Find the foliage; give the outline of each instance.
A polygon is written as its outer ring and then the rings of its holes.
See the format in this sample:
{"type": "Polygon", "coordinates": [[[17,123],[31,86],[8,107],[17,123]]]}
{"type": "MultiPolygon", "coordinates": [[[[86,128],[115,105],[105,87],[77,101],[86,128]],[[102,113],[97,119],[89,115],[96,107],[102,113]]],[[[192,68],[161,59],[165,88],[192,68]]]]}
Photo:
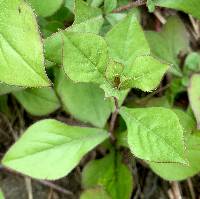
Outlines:
{"type": "MultiPolygon", "coordinates": [[[[0,0],[0,111],[12,118],[12,112],[7,105],[15,99],[30,117],[37,116],[36,122],[30,126],[5,154],[1,163],[8,168],[37,179],[46,179],[53,180],[61,178],[70,173],[91,150],[102,149],[107,152],[84,165],[82,172],[82,183],[84,190],[80,197],[82,199],[127,199],[131,198],[135,182],[132,175],[132,162],[128,164],[124,157],[124,153],[130,150],[136,160],[145,161],[156,174],[167,180],[182,180],[200,173],[200,134],[199,130],[200,126],[200,53],[193,51],[187,29],[180,17],[174,16],[166,18],[167,23],[160,27],[161,31],[149,30],[144,31],[140,21],[141,17],[139,8],[116,12],[118,8],[129,3],[129,0],[58,0],[52,1],[26,0],[0,0]],[[189,98],[189,104],[177,107],[177,100],[183,93],[189,98]],[[61,118],[54,115],[62,116],[62,122],[57,121],[61,118]],[[52,116],[57,119],[48,119],[52,116]]],[[[147,0],[147,5],[150,12],[154,12],[157,6],[183,11],[200,19],[199,11],[200,7],[199,0],[147,0]]]]}

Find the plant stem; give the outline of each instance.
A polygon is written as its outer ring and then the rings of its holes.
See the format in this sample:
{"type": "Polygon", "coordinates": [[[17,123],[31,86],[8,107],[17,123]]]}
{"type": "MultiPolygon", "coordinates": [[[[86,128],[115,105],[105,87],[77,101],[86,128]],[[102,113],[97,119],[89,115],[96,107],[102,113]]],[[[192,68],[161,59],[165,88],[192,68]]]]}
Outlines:
{"type": "Polygon", "coordinates": [[[146,1],[144,0],[136,0],[138,1],[131,2],[128,4],[120,7],[112,11],[113,13],[117,13],[128,10],[132,8],[137,7],[144,5],[146,5],[146,1]]]}
{"type": "Polygon", "coordinates": [[[114,130],[117,117],[119,110],[118,100],[115,96],[113,99],[114,99],[115,107],[114,113],[113,111],[111,118],[110,125],[110,126],[109,130],[111,138],[112,141],[115,142],[115,138],[116,139],[114,134],[114,130]]]}

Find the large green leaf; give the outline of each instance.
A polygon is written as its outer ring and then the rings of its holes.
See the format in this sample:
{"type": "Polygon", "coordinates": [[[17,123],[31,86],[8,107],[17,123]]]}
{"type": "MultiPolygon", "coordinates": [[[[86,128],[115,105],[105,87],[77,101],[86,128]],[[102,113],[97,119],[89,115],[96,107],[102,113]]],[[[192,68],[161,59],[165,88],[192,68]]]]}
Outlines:
{"type": "Polygon", "coordinates": [[[11,147],[4,157],[2,162],[4,166],[15,170],[31,177],[41,179],[50,179],[52,180],[60,178],[68,174],[79,162],[84,155],[107,138],[109,134],[105,131],[100,129],[92,128],[85,128],[70,126],[52,119],[48,119],[36,123],[27,129],[23,136],[11,147]]]}
{"type": "Polygon", "coordinates": [[[171,67],[171,71],[175,74],[180,76],[181,74],[179,67],[179,63],[178,54],[182,52],[183,54],[187,52],[189,48],[189,40],[186,29],[183,23],[180,19],[180,18],[173,16],[175,17],[172,17],[168,18],[167,22],[164,26],[161,32],[148,31],[146,32],[146,36],[151,48],[151,52],[156,56],[174,65],[171,67]]]}
{"type": "Polygon", "coordinates": [[[49,86],[50,83],[45,73],[43,51],[42,44],[35,17],[30,7],[22,0],[0,0],[0,47],[1,45],[0,52],[0,81],[10,85],[14,85],[30,87],[39,87],[49,86]]]}
{"type": "Polygon", "coordinates": [[[28,89],[16,92],[13,92],[14,95],[17,99],[20,102],[27,112],[31,113],[30,114],[38,116],[47,115],[53,112],[60,107],[60,103],[53,89],[51,88],[36,88],[34,89],[28,89]]]}
{"type": "Polygon", "coordinates": [[[104,82],[104,72],[105,74],[108,58],[107,47],[106,43],[103,38],[97,35],[89,33],[85,33],[63,32],[63,64],[64,70],[69,77],[71,79],[76,82],[89,82],[100,83],[104,82]]]}
{"type": "MultiPolygon", "coordinates": [[[[101,13],[98,11],[100,10],[87,5],[86,3],[81,0],[77,0],[75,3],[75,21],[72,26],[68,27],[64,32],[78,32],[93,33],[98,34],[102,25],[104,20],[101,13]]],[[[61,64],[62,60],[62,49],[63,43],[62,36],[62,32],[57,32],[50,37],[45,40],[45,57],[49,60],[54,62],[58,64],[61,64]]]]}
{"type": "Polygon", "coordinates": [[[41,0],[43,1],[39,0],[28,0],[29,4],[30,3],[32,7],[35,11],[37,15],[44,17],[50,16],[54,14],[61,6],[63,2],[63,0],[41,0]]]}
{"type": "Polygon", "coordinates": [[[194,133],[196,134],[192,134],[186,141],[187,146],[186,155],[186,156],[189,162],[189,164],[188,166],[180,165],[182,164],[168,163],[150,163],[150,166],[153,171],[157,174],[163,178],[167,180],[183,180],[193,176],[199,173],[200,171],[200,133],[194,133]]]}
{"type": "Polygon", "coordinates": [[[101,159],[92,161],[87,164],[84,169],[82,175],[82,181],[84,188],[90,188],[96,186],[102,186],[111,197],[113,199],[129,199],[131,195],[133,187],[133,182],[132,175],[129,169],[121,162],[121,158],[119,154],[113,152],[101,159]]]}
{"type": "Polygon", "coordinates": [[[89,83],[76,83],[72,82],[69,78],[66,77],[62,70],[58,71],[56,71],[56,82],[55,84],[56,90],[62,101],[63,106],[64,109],[77,119],[78,119],[84,122],[88,122],[98,127],[104,127],[105,124],[111,112],[111,104],[110,100],[104,98],[104,93],[102,89],[101,89],[96,85],[89,83]]]}
{"type": "Polygon", "coordinates": [[[185,157],[184,150],[183,130],[180,124],[179,120],[177,116],[174,112],[169,109],[159,107],[147,108],[138,108],[134,109],[122,107],[120,113],[124,119],[127,125],[128,131],[128,143],[131,150],[134,155],[139,158],[150,161],[157,162],[176,162],[180,163],[187,164],[187,161],[185,157]]]}
{"type": "Polygon", "coordinates": [[[200,128],[200,74],[194,74],[191,76],[190,83],[188,89],[189,98],[190,104],[191,106],[197,121],[197,126],[199,130],[200,128]]]}
{"type": "Polygon", "coordinates": [[[138,88],[144,91],[151,91],[157,87],[168,68],[168,65],[165,63],[163,63],[156,59],[150,56],[139,56],[131,63],[130,63],[128,68],[125,67],[121,77],[119,88],[124,89],[130,88],[135,87],[133,88],[138,88]]]}
{"type": "Polygon", "coordinates": [[[105,38],[107,42],[108,43],[110,56],[116,61],[124,64],[127,66],[130,61],[135,59],[138,56],[142,55],[146,55],[150,53],[150,49],[144,35],[144,33],[141,27],[135,14],[131,14],[122,20],[117,24],[106,34],[105,38]]]}
{"type": "Polygon", "coordinates": [[[99,187],[95,188],[86,190],[81,194],[80,199],[111,199],[108,194],[107,194],[103,188],[99,187]]]}
{"type": "Polygon", "coordinates": [[[200,19],[200,14],[199,9],[200,11],[200,5],[199,0],[153,0],[157,6],[165,7],[179,10],[183,11],[192,15],[200,19]]]}

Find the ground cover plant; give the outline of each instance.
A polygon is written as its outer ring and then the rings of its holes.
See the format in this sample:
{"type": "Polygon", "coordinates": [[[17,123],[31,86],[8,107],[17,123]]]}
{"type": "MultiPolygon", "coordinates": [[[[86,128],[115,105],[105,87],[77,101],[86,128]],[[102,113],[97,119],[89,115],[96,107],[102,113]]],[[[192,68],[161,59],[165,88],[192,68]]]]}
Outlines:
{"type": "MultiPolygon", "coordinates": [[[[33,198],[32,180],[52,188],[48,198],[63,198],[53,195],[52,189],[65,194],[64,198],[99,199],[163,198],[198,198],[200,184],[194,182],[193,176],[198,177],[200,170],[200,55],[199,51],[200,43],[200,0],[140,0],[136,1],[122,0],[25,0],[0,0],[0,143],[1,173],[24,176],[29,199],[33,198]],[[162,194],[156,196],[142,187],[142,177],[138,168],[146,169],[153,176],[149,179],[162,179],[167,184],[162,194]],[[65,177],[72,174],[75,170],[79,172],[81,187],[68,191],[51,182],[65,177]],[[187,182],[187,189],[181,188],[180,183],[187,182]]],[[[0,191],[0,198],[11,198],[3,185],[0,191]]],[[[47,198],[40,195],[34,198],[47,198]]]]}

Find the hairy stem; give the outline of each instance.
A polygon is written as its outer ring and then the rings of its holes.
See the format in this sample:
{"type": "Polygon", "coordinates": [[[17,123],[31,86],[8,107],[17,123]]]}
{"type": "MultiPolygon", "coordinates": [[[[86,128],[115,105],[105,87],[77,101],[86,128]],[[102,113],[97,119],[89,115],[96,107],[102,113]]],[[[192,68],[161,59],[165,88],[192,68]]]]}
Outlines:
{"type": "Polygon", "coordinates": [[[112,11],[113,13],[117,13],[131,9],[135,7],[140,7],[138,6],[146,5],[146,1],[144,0],[136,0],[138,1],[131,2],[128,4],[120,7],[112,11]]]}
{"type": "Polygon", "coordinates": [[[114,96],[115,109],[113,113],[112,114],[111,118],[109,131],[111,136],[111,140],[114,142],[116,139],[114,134],[114,130],[117,117],[119,110],[118,99],[115,97],[114,96]]]}

